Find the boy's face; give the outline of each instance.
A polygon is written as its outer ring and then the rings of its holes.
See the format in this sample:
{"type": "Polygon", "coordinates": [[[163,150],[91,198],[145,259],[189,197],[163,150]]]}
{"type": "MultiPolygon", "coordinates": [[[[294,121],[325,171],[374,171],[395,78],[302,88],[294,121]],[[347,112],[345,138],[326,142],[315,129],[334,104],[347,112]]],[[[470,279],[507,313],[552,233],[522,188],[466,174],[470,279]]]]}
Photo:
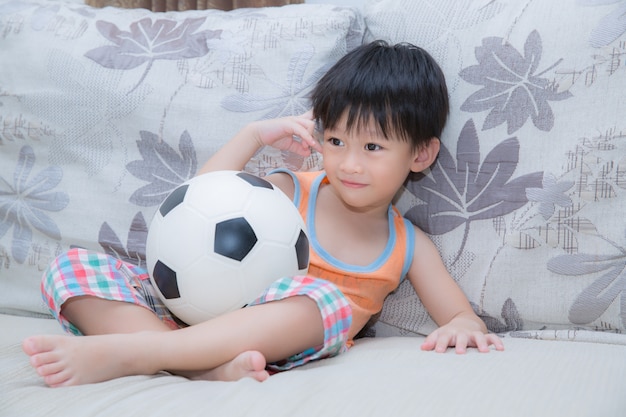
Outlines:
{"type": "Polygon", "coordinates": [[[348,131],[346,127],[346,115],[345,113],[334,129],[325,129],[322,146],[324,165],[329,181],[344,203],[354,208],[366,209],[376,207],[386,210],[396,193],[401,187],[410,171],[416,168],[415,161],[419,153],[411,149],[411,145],[390,133],[387,139],[376,127],[373,121],[362,127],[358,127],[348,131]]]}

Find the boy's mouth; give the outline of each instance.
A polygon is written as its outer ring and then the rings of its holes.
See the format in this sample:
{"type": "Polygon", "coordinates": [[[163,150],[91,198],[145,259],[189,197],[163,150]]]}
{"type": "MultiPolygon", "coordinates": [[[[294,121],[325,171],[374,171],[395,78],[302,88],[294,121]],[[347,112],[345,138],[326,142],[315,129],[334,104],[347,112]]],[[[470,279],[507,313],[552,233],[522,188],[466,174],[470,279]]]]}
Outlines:
{"type": "Polygon", "coordinates": [[[343,180],[342,178],[341,182],[345,187],[350,188],[362,188],[366,186],[366,184],[352,181],[348,180],[343,180]]]}

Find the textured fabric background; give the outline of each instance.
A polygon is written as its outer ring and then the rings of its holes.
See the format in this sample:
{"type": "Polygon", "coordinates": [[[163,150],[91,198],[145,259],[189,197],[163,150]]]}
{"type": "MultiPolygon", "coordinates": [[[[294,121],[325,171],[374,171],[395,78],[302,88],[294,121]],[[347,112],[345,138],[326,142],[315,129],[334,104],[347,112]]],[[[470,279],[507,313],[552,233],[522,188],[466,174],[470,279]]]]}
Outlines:
{"type": "MultiPolygon", "coordinates": [[[[626,324],[626,160],[626,133],[624,89],[626,85],[626,27],[623,22],[626,2],[611,0],[526,1],[416,0],[372,0],[366,6],[367,40],[382,38],[395,42],[406,41],[425,47],[442,66],[449,85],[451,104],[450,120],[443,134],[441,154],[429,175],[411,178],[400,200],[407,217],[431,235],[441,251],[448,267],[492,332],[567,328],[623,332],[626,324]]],[[[407,282],[386,303],[379,330],[384,334],[428,333],[435,327],[407,282]]]]}
{"type": "MultiPolygon", "coordinates": [[[[193,176],[200,164],[249,121],[299,113],[309,110],[308,93],[317,80],[337,59],[362,42],[363,19],[351,9],[320,5],[286,6],[282,8],[244,9],[230,12],[212,11],[175,12],[160,14],[138,9],[95,9],[78,3],[35,1],[0,1],[0,202],[0,311],[40,314],[46,313],[39,296],[40,274],[54,256],[74,245],[106,252],[143,266],[147,227],[158,204],[177,185],[193,176]]],[[[306,159],[268,149],[258,154],[246,168],[259,176],[276,166],[304,169],[318,168],[321,162],[317,156],[306,159]]]]}

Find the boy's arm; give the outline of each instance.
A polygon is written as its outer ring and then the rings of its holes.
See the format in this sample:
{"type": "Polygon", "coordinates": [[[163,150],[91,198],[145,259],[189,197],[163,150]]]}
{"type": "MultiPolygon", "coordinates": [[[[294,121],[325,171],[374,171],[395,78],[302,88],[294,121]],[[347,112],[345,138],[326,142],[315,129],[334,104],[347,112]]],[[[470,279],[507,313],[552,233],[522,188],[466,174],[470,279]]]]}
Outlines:
{"type": "Polygon", "coordinates": [[[314,125],[311,112],[301,115],[253,122],[246,126],[210,158],[199,170],[198,174],[221,170],[243,170],[246,164],[261,147],[268,145],[283,150],[297,153],[303,156],[308,156],[313,148],[321,152],[321,148],[312,135],[314,125]]]}
{"type": "Polygon", "coordinates": [[[487,334],[487,329],[484,323],[474,312],[466,297],[448,272],[437,249],[430,239],[419,229],[415,227],[415,254],[413,262],[408,272],[408,276],[420,299],[433,319],[440,327],[429,335],[423,345],[422,349],[443,352],[449,347],[456,346],[457,353],[464,353],[467,347],[477,347],[479,351],[484,352],[489,351],[489,345],[494,345],[497,350],[503,350],[503,345],[500,339],[494,334],[487,334]]]}

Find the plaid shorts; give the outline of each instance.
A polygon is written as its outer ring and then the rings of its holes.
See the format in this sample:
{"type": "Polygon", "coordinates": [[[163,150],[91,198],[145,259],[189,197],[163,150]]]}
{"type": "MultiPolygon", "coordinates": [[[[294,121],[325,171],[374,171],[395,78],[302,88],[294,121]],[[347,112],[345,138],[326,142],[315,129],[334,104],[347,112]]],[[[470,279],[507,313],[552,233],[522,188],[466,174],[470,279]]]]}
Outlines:
{"type": "MultiPolygon", "coordinates": [[[[81,296],[92,296],[104,299],[132,303],[151,310],[173,330],[186,326],[173,315],[160,300],[146,270],[108,255],[83,249],[76,248],[60,255],[52,262],[44,273],[41,285],[43,298],[53,315],[67,332],[77,335],[83,334],[60,313],[64,303],[71,298],[81,296]]],[[[277,371],[286,370],[313,360],[334,356],[346,350],[346,344],[351,321],[351,310],[347,300],[335,285],[325,280],[302,276],[280,279],[267,288],[261,296],[250,305],[261,304],[304,294],[317,302],[324,324],[324,344],[293,356],[279,363],[267,365],[269,369],[277,371]]]]}
{"type": "Polygon", "coordinates": [[[267,303],[295,296],[304,295],[309,297],[316,302],[321,313],[324,327],[324,344],[305,351],[279,362],[268,364],[268,368],[275,371],[284,371],[304,364],[310,361],[335,356],[347,350],[348,333],[352,320],[351,308],[346,298],[336,286],[330,282],[322,279],[307,276],[283,277],[270,285],[258,299],[254,301],[251,305],[267,303]]]}
{"type": "Polygon", "coordinates": [[[81,296],[92,296],[102,299],[128,302],[152,310],[169,328],[176,329],[185,326],[182,322],[175,318],[162,302],[153,287],[146,270],[108,255],[79,248],[74,248],[60,255],[49,265],[42,278],[41,289],[44,300],[53,315],[61,324],[65,331],[77,335],[82,335],[79,329],[67,320],[61,313],[61,309],[64,303],[71,298],[81,296]]]}

